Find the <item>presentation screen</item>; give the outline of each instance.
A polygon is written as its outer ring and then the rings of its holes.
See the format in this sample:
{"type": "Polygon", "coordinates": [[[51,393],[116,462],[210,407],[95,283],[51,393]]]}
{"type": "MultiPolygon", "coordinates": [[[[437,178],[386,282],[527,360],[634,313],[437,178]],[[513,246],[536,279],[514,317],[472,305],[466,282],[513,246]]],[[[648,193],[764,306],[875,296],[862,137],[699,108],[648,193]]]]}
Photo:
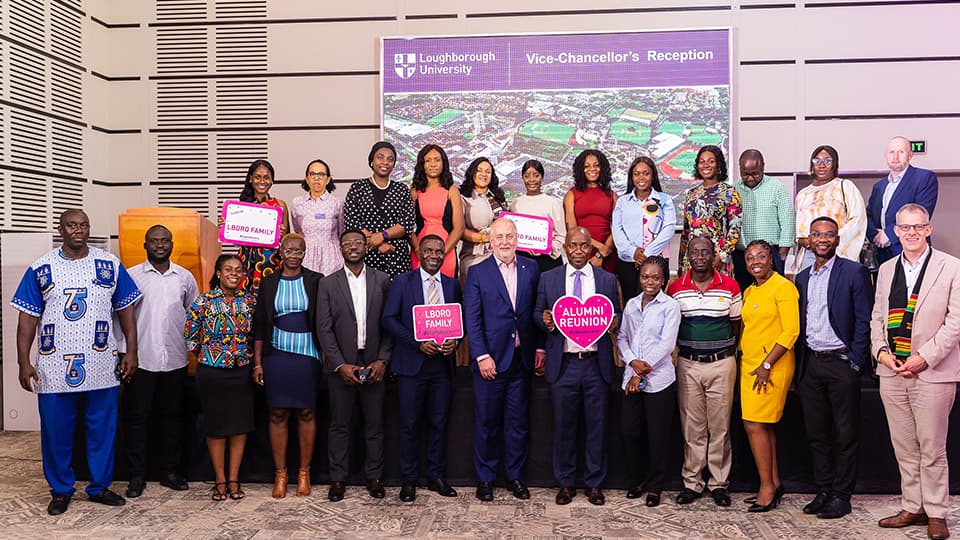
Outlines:
{"type": "Polygon", "coordinates": [[[609,158],[616,191],[624,192],[628,166],[638,156],[645,155],[657,162],[663,190],[675,195],[692,185],[696,150],[705,145],[717,145],[728,153],[731,120],[730,99],[730,29],[568,34],[394,38],[382,39],[382,136],[396,145],[399,154],[396,172],[399,178],[412,179],[417,152],[427,143],[439,144],[447,152],[455,179],[459,184],[470,161],[480,156],[489,157],[509,198],[524,193],[520,168],[527,159],[541,160],[545,169],[544,192],[561,197],[572,184],[572,164],[582,149],[598,148],[609,158]]]}

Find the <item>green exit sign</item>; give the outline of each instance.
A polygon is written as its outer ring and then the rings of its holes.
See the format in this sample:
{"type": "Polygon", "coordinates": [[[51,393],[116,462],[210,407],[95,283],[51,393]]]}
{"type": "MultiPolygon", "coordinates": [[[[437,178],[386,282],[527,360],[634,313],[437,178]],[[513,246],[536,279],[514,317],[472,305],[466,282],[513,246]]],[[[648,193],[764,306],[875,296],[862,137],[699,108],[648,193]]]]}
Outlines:
{"type": "Polygon", "coordinates": [[[925,153],[926,149],[926,141],[922,140],[917,141],[910,141],[910,148],[913,153],[925,153]]]}

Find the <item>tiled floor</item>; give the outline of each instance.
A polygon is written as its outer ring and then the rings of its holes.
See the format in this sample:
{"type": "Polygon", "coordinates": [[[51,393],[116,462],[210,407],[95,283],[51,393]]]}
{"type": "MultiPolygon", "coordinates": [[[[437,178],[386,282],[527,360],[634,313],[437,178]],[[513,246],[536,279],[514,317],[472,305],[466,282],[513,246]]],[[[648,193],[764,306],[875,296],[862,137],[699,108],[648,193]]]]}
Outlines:
{"type": "MultiPolygon", "coordinates": [[[[151,538],[169,540],[183,538],[264,539],[289,538],[631,538],[861,538],[877,539],[926,538],[926,527],[915,527],[904,530],[884,530],[875,526],[878,519],[898,510],[898,496],[855,496],[852,515],[829,523],[801,513],[810,495],[787,494],[780,508],[767,514],[747,514],[741,502],[745,494],[734,494],[734,506],[719,510],[708,497],[682,508],[674,503],[672,494],[666,494],[662,506],[648,510],[641,499],[628,501],[620,491],[607,491],[607,505],[598,508],[588,504],[582,494],[566,507],[554,505],[555,489],[533,489],[530,501],[517,501],[498,488],[493,503],[481,503],[474,498],[472,488],[461,488],[459,498],[444,498],[421,488],[415,503],[400,503],[396,486],[387,490],[387,498],[377,501],[368,497],[363,487],[349,487],[346,498],[337,504],[326,501],[326,486],[315,486],[312,497],[294,498],[292,485],[288,499],[272,500],[269,485],[245,485],[247,496],[243,501],[211,502],[208,485],[194,483],[188,492],[175,492],[150,482],[143,496],[122,507],[107,507],[88,502],[80,484],[68,512],[56,517],[47,516],[48,489],[42,475],[38,433],[0,432],[0,538],[151,538]]],[[[960,527],[957,517],[960,498],[954,497],[949,523],[953,529],[960,527]]],[[[121,494],[126,483],[117,483],[112,488],[121,494]]]]}

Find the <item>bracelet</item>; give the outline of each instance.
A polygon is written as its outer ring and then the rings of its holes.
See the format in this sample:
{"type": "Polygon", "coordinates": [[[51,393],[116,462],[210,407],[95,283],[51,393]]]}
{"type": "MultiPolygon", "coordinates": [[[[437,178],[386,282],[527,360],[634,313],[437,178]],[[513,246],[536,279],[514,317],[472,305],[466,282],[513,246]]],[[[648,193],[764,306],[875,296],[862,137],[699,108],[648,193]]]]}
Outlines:
{"type": "Polygon", "coordinates": [[[262,365],[256,365],[252,368],[255,369],[259,369],[263,370],[262,365]]]}
{"type": "Polygon", "coordinates": [[[384,240],[389,240],[389,233],[385,230],[381,233],[382,235],[384,240]]]}

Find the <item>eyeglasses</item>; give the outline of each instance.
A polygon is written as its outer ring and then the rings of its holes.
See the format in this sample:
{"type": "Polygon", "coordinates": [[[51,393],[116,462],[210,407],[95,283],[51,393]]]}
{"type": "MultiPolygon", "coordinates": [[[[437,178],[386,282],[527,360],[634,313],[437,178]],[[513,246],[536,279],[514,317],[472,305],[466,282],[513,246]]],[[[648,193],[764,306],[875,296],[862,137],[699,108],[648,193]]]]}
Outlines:
{"type": "Polygon", "coordinates": [[[836,233],[832,232],[811,232],[808,236],[812,239],[816,240],[817,239],[824,239],[831,240],[840,236],[836,233]]]}
{"type": "Polygon", "coordinates": [[[830,166],[833,162],[833,158],[812,158],[811,161],[812,165],[816,166],[821,165],[825,165],[830,166]]]}
{"type": "Polygon", "coordinates": [[[325,172],[308,172],[307,175],[309,178],[316,179],[321,179],[329,177],[329,174],[325,172]]]}
{"type": "Polygon", "coordinates": [[[921,224],[897,224],[896,227],[899,230],[904,233],[912,231],[917,232],[922,232],[931,224],[927,223],[921,224]]]}
{"type": "Polygon", "coordinates": [[[306,251],[302,249],[283,249],[282,252],[285,255],[303,255],[306,251]]]}

